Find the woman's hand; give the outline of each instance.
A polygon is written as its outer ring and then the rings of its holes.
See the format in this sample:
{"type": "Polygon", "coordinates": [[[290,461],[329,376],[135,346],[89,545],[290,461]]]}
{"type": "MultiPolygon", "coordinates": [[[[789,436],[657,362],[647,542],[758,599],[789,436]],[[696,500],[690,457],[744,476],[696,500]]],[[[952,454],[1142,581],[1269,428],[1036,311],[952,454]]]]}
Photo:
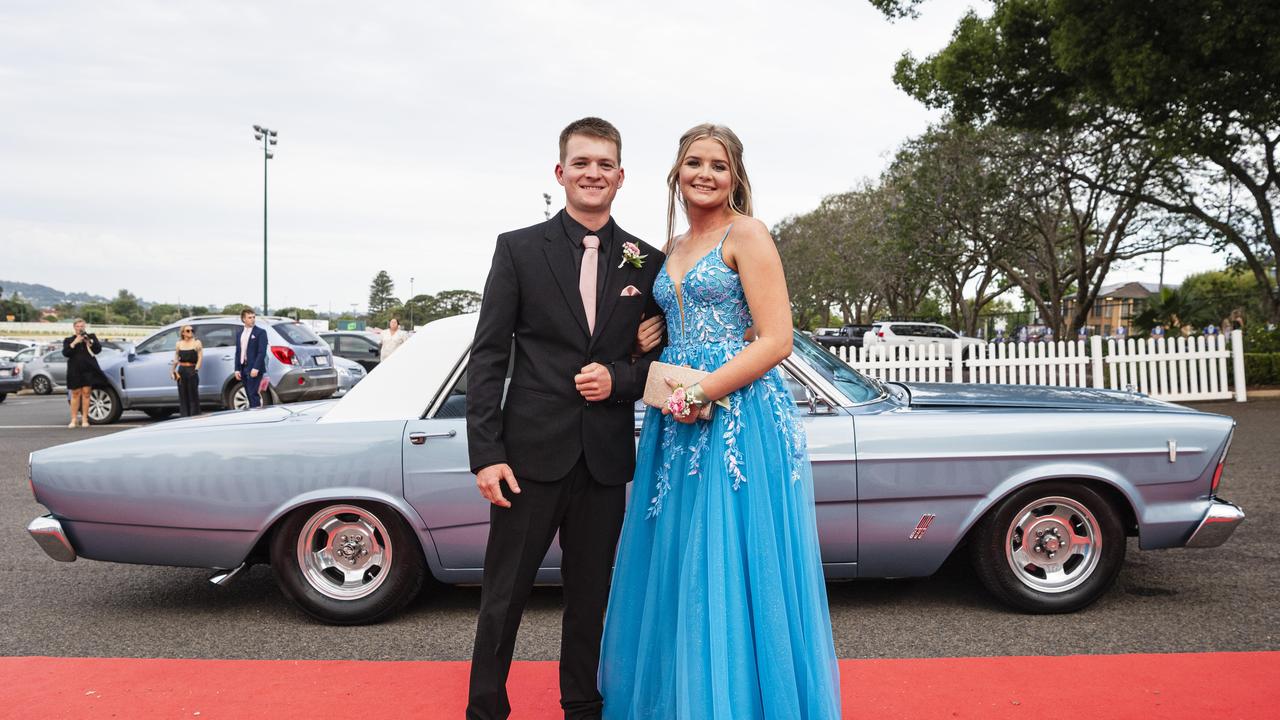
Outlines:
{"type": "MultiPolygon", "coordinates": [[[[670,415],[676,420],[684,424],[695,424],[700,418],[701,406],[690,406],[690,410],[682,416],[674,414],[669,407],[664,406],[660,411],[665,415],[670,415]]],[[[676,389],[681,387],[679,383],[669,377],[663,378],[673,393],[676,389]]]]}
{"type": "Polygon", "coordinates": [[[656,347],[661,342],[665,328],[665,316],[657,315],[643,321],[639,326],[635,345],[633,349],[635,355],[644,355],[656,347]]]}

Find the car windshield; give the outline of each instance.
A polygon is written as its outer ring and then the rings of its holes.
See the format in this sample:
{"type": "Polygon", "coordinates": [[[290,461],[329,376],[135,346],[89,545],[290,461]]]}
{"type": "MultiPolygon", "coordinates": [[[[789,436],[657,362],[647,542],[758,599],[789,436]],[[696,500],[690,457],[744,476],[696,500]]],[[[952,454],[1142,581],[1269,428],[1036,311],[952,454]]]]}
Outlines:
{"type": "Polygon", "coordinates": [[[882,393],[880,386],[851,368],[835,355],[801,333],[794,332],[793,353],[801,357],[812,367],[840,390],[847,397],[855,403],[869,402],[879,397],[882,393]]]}
{"type": "Polygon", "coordinates": [[[301,323],[293,322],[281,322],[273,326],[275,330],[281,334],[288,343],[295,345],[317,345],[322,342],[308,326],[301,323]]]}

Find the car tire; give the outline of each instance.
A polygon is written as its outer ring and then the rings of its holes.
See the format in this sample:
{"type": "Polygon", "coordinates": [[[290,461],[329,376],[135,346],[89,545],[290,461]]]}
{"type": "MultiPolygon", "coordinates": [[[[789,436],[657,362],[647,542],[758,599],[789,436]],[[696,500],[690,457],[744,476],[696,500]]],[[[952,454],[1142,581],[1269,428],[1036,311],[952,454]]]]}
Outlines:
{"type": "Polygon", "coordinates": [[[972,562],[982,584],[1001,601],[1018,609],[1035,614],[1069,613],[1090,605],[1111,587],[1122,565],[1126,551],[1126,539],[1120,514],[1110,501],[1084,485],[1059,481],[1042,483],[1020,489],[996,505],[973,529],[969,549],[972,562]]]}
{"type": "Polygon", "coordinates": [[[7,397],[7,393],[0,393],[0,403],[3,403],[6,397],[7,397]]]}
{"type": "MultiPolygon", "coordinates": [[[[240,410],[249,409],[247,397],[242,381],[236,381],[226,389],[223,399],[223,405],[225,409],[233,409],[240,410]]],[[[268,386],[267,390],[261,394],[262,407],[274,405],[277,401],[272,388],[268,386]]]]}
{"type": "Polygon", "coordinates": [[[90,425],[104,425],[111,424],[117,421],[123,412],[121,401],[117,392],[111,386],[93,386],[90,392],[88,418],[90,425]]]}
{"type": "Polygon", "coordinates": [[[42,375],[37,375],[32,378],[31,386],[33,391],[36,395],[50,395],[53,389],[53,385],[50,379],[42,375]]]}
{"type": "Polygon", "coordinates": [[[147,408],[142,411],[153,420],[164,420],[172,416],[177,411],[173,408],[147,408]]]}
{"type": "Polygon", "coordinates": [[[295,510],[278,526],[271,539],[270,560],[278,585],[287,597],[313,618],[333,625],[355,625],[376,623],[399,612],[420,593],[427,573],[425,561],[417,538],[397,512],[379,503],[354,501],[313,504],[295,510]]]}

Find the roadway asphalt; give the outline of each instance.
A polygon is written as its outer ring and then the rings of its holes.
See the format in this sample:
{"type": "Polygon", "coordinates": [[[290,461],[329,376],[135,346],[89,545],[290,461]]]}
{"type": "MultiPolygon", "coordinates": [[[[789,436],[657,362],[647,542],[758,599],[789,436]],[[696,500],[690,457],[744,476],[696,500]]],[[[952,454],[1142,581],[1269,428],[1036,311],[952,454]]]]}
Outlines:
{"type": "MultiPolygon", "coordinates": [[[[26,522],[45,511],[31,497],[26,475],[27,453],[89,434],[107,433],[150,421],[140,414],[112,428],[66,429],[64,398],[24,395],[0,403],[0,544],[9,549],[0,558],[0,655],[300,659],[469,659],[479,593],[476,587],[432,587],[401,616],[378,626],[339,628],[315,623],[283,599],[268,567],[253,567],[228,589],[210,585],[203,570],[120,565],[83,560],[63,564],[47,558],[25,533],[26,522]]],[[[1200,404],[1199,409],[1235,416],[1239,424],[1223,485],[1223,495],[1244,507],[1249,517],[1227,544],[1215,549],[1141,552],[1131,540],[1126,564],[1115,587],[1090,609],[1066,616],[1028,616],[1004,609],[986,594],[961,557],[951,559],[935,577],[921,579],[828,584],[837,653],[844,658],[914,657],[1266,650],[1280,649],[1280,605],[1276,601],[1275,570],[1280,553],[1267,534],[1277,520],[1280,400],[1266,399],[1248,402],[1200,404]]],[[[516,652],[517,659],[554,659],[558,656],[560,589],[538,588],[525,617],[516,652]]]]}

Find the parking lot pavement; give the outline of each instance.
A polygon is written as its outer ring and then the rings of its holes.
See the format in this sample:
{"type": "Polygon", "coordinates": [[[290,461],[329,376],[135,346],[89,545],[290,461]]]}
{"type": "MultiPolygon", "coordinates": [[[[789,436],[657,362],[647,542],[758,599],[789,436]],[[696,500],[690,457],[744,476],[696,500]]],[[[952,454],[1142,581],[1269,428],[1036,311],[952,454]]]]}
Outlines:
{"type": "MultiPolygon", "coordinates": [[[[1241,405],[1233,403],[1200,404],[1199,409],[1231,415],[1239,422],[1223,484],[1223,496],[1242,505],[1249,517],[1225,546],[1202,550],[1139,551],[1134,540],[1116,586],[1093,607],[1071,615],[1029,616],[1006,610],[985,593],[961,556],[951,558],[934,577],[894,581],[870,580],[827,585],[837,653],[842,658],[936,657],[1280,650],[1280,604],[1275,602],[1274,569],[1280,559],[1280,547],[1269,541],[1279,508],[1280,400],[1260,400],[1241,405]]],[[[60,564],[46,557],[25,533],[26,522],[45,511],[31,498],[25,464],[29,452],[91,434],[111,433],[128,426],[83,430],[43,427],[64,417],[60,401],[43,397],[31,403],[0,407],[0,545],[8,549],[0,563],[0,633],[0,655],[214,658],[407,659],[468,660],[480,592],[474,587],[431,587],[399,617],[374,627],[332,627],[314,623],[281,596],[267,567],[252,567],[230,588],[210,586],[207,570],[120,565],[87,561],[60,564]]],[[[538,588],[533,594],[515,650],[518,659],[549,660],[558,657],[562,605],[558,588],[538,588]]]]}
{"type": "MultiPolygon", "coordinates": [[[[8,395],[0,405],[0,431],[38,428],[49,429],[59,428],[71,432],[66,426],[70,419],[68,398],[64,392],[55,391],[52,395],[41,396],[28,393],[8,395]]],[[[84,431],[94,432],[112,429],[120,429],[152,422],[150,418],[140,411],[130,410],[123,412],[119,421],[111,426],[92,426],[84,431]]]]}

